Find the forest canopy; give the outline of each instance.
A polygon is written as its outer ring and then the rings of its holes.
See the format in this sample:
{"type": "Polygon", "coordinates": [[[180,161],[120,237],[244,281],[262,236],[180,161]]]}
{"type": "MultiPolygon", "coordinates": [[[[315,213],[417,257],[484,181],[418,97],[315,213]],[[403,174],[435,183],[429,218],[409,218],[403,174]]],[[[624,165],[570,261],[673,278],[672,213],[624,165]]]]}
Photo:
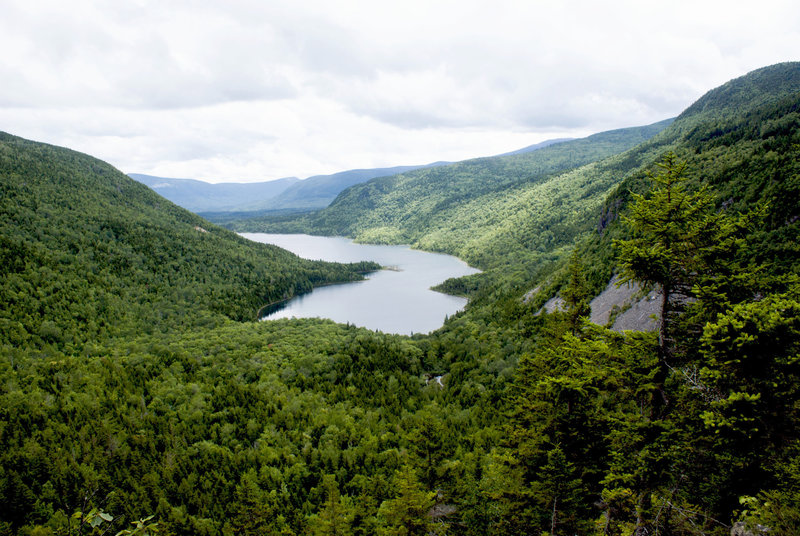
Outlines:
{"type": "MultiPolygon", "coordinates": [[[[469,307],[431,335],[395,336],[316,319],[252,322],[257,307],[329,281],[352,280],[376,266],[309,262],[276,248],[254,244],[173,205],[98,160],[67,150],[0,134],[0,328],[0,534],[396,534],[513,535],[634,534],[729,535],[734,527],[757,534],[793,534],[800,525],[800,212],[800,64],[768,67],[711,92],[658,135],[623,152],[509,186],[506,200],[500,188],[486,193],[490,208],[509,207],[526,226],[499,229],[474,252],[490,272],[444,285],[473,297],[469,307]],[[606,286],[614,273],[662,294],[661,332],[618,332],[589,322],[587,301],[606,286]],[[558,293],[564,309],[545,313],[540,305],[558,293]],[[536,196],[546,196],[550,214],[540,215],[536,196]]],[[[421,246],[433,249],[445,220],[456,229],[447,248],[469,247],[458,222],[479,221],[476,201],[454,196],[431,219],[412,225],[421,246]]],[[[364,187],[391,192],[396,179],[364,187]]]]}

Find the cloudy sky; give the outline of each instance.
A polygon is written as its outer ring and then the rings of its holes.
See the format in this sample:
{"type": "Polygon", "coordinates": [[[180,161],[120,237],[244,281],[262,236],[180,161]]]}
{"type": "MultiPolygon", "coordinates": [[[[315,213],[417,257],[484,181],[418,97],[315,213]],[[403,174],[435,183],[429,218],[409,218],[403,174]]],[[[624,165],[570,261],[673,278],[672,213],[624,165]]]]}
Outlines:
{"type": "Polygon", "coordinates": [[[706,91],[751,70],[777,62],[800,60],[800,5],[796,0],[718,1],[401,0],[342,1],[264,0],[170,1],[0,0],[0,131],[73,148],[108,161],[123,171],[218,181],[253,181],[336,172],[346,169],[418,164],[497,154],[556,137],[581,136],[608,129],[646,124],[676,115],[706,91]]]}

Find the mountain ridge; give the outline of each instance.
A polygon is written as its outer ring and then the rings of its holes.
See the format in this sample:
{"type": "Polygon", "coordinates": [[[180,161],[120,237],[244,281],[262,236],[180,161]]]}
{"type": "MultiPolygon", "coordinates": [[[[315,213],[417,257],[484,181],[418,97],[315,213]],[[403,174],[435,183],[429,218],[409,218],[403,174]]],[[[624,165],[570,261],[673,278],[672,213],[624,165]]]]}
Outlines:
{"type": "MultiPolygon", "coordinates": [[[[708,131],[707,126],[788,99],[800,91],[800,62],[788,62],[756,70],[710,90],[670,123],[638,145],[632,144],[625,152],[578,167],[542,176],[544,186],[525,182],[501,181],[497,189],[487,188],[481,195],[479,186],[465,191],[455,178],[442,177],[443,193],[436,202],[427,202],[432,187],[420,178],[417,189],[401,190],[403,177],[412,177],[426,172],[415,172],[397,177],[379,178],[343,191],[329,207],[316,213],[285,218],[272,223],[266,219],[235,222],[232,227],[243,230],[262,230],[341,234],[366,242],[409,243],[419,248],[454,254],[484,269],[509,264],[534,266],[537,258],[547,258],[558,248],[569,244],[575,237],[590,232],[593,226],[578,223],[594,212],[601,223],[615,218],[619,210],[617,198],[624,203],[628,197],[613,193],[616,188],[640,190],[646,167],[667,151],[680,149],[699,136],[721,136],[725,132],[708,131]],[[542,218],[543,213],[557,214],[563,210],[566,217],[542,218]],[[565,202],[574,203],[581,215],[571,210],[565,202]]],[[[537,158],[569,147],[574,141],[557,144],[533,153],[537,158]]],[[[462,184],[472,185],[472,179],[467,175],[462,184]]],[[[444,173],[452,168],[441,168],[438,173],[444,173]]]]}
{"type": "MultiPolygon", "coordinates": [[[[669,119],[651,125],[614,130],[575,140],[557,143],[523,154],[477,158],[430,170],[423,170],[372,180],[343,191],[329,207],[318,212],[297,216],[288,215],[277,222],[265,218],[225,224],[241,231],[306,232],[321,234],[342,234],[364,242],[391,243],[409,243],[419,248],[453,254],[482,269],[501,265],[520,265],[521,258],[537,251],[543,241],[530,235],[531,226],[523,222],[509,223],[529,212],[524,202],[526,187],[535,193],[561,173],[628,149],[655,136],[671,123],[669,119]],[[501,239],[503,255],[491,252],[500,229],[510,237],[501,239]],[[509,238],[524,231],[525,236],[509,238]]],[[[594,184],[575,191],[584,198],[599,187],[606,191],[612,186],[594,184]]],[[[544,217],[547,212],[543,206],[535,218],[544,217]]],[[[562,245],[570,240],[570,235],[565,235],[559,240],[562,245]]],[[[563,227],[562,223],[554,222],[549,224],[563,227]]]]}
{"type": "Polygon", "coordinates": [[[275,197],[300,180],[295,177],[290,177],[263,182],[247,183],[228,182],[224,183],[210,183],[194,179],[170,178],[134,173],[128,173],[131,178],[146,185],[167,199],[195,213],[216,210],[233,210],[245,204],[252,203],[253,198],[262,198],[269,199],[275,197]]]}
{"type": "MultiPolygon", "coordinates": [[[[418,534],[677,534],[688,536],[758,533],[795,534],[800,516],[800,173],[800,95],[792,83],[751,89],[753,105],[720,100],[624,151],[610,139],[604,159],[584,141],[581,166],[560,147],[528,174],[493,175],[527,158],[481,159],[455,167],[486,174],[454,176],[446,197],[429,184],[432,199],[397,198],[436,210],[402,231],[420,233],[419,245],[460,248],[491,266],[489,273],[445,283],[447,290],[471,295],[469,306],[431,335],[395,336],[316,319],[251,322],[253,305],[300,292],[314,282],[356,278],[359,267],[302,261],[279,249],[253,244],[169,202],[104,162],[76,152],[0,133],[0,505],[0,533],[24,536],[82,532],[151,531],[177,536],[243,534],[398,534],[413,526],[418,534]],[[668,319],[667,338],[640,332],[616,332],[584,321],[588,299],[619,266],[619,251],[632,244],[647,255],[665,255],[696,299],[668,319]],[[675,191],[689,194],[676,210],[653,185],[652,176],[686,164],[675,191]],[[567,311],[536,315],[542,302],[560,289],[567,311]],[[669,243],[636,223],[661,222],[678,239],[669,243]],[[484,188],[470,199],[470,187],[484,188]]],[[[348,190],[342,200],[376,204],[405,179],[394,176],[348,190]]],[[[436,168],[415,174],[449,184],[436,168]]],[[[761,74],[782,80],[786,65],[761,74]]],[[[636,270],[661,268],[661,262],[642,262],[636,270]]]]}
{"type": "Polygon", "coordinates": [[[149,330],[165,329],[174,323],[221,322],[226,318],[241,320],[254,317],[260,305],[310,290],[316,284],[360,279],[359,271],[377,268],[309,262],[276,247],[252,243],[175,205],[101,160],[71,150],[0,133],[0,234],[2,250],[0,323],[7,322],[0,339],[13,334],[41,345],[81,346],[89,339],[120,335],[145,324],[149,330]]]}
{"type": "MultiPolygon", "coordinates": [[[[330,174],[312,176],[302,179],[291,177],[267,181],[245,183],[231,182],[210,183],[193,179],[167,178],[129,172],[130,177],[147,185],[175,203],[196,213],[206,213],[223,221],[235,216],[227,213],[252,213],[252,217],[260,213],[279,213],[288,211],[303,212],[323,208],[332,202],[339,193],[349,187],[378,177],[395,175],[419,169],[449,165],[454,162],[436,161],[429,164],[375,168],[358,168],[330,174]]],[[[569,138],[558,138],[537,143],[499,156],[522,154],[541,149],[553,144],[569,141],[569,138]]]]}
{"type": "Polygon", "coordinates": [[[326,175],[317,175],[302,179],[290,177],[270,181],[250,182],[230,182],[210,183],[194,179],[185,179],[161,177],[134,173],[127,174],[132,178],[147,185],[178,205],[198,213],[253,212],[297,210],[310,210],[322,208],[332,201],[340,191],[350,186],[379,176],[390,175],[416,169],[446,164],[446,162],[435,162],[430,164],[411,166],[397,166],[385,168],[353,169],[326,175]]]}

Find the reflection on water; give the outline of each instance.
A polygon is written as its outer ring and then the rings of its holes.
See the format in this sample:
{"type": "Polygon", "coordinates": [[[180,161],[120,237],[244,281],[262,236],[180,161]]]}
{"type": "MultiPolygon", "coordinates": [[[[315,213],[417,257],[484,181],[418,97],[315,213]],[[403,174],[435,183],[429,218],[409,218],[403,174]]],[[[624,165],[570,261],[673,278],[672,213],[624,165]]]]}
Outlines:
{"type": "Polygon", "coordinates": [[[391,333],[406,334],[430,332],[441,327],[446,317],[462,309],[466,303],[466,299],[434,292],[429,289],[451,277],[458,277],[479,272],[459,259],[446,255],[413,250],[406,246],[357,245],[347,238],[255,233],[241,233],[245,238],[285,248],[304,258],[340,262],[374,261],[392,268],[369,274],[366,281],[319,287],[309,293],[262,310],[262,318],[269,319],[297,317],[301,318],[318,317],[391,333]]]}

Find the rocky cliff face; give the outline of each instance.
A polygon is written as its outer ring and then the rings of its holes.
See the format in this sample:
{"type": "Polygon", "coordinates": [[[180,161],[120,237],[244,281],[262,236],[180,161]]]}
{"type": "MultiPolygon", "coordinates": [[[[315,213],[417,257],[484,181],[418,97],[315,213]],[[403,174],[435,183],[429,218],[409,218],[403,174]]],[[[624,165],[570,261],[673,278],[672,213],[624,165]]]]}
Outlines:
{"type": "MultiPolygon", "coordinates": [[[[618,285],[619,281],[618,277],[614,276],[604,291],[591,301],[591,310],[590,321],[598,325],[609,326],[612,330],[620,332],[629,330],[636,331],[656,331],[658,327],[658,318],[660,298],[660,293],[654,290],[646,291],[640,285],[633,283],[618,285]]],[[[559,296],[554,296],[544,304],[539,314],[543,312],[551,313],[555,311],[564,310],[564,300],[559,296]]],[[[527,301],[539,290],[535,289],[522,298],[527,301]]]]}
{"type": "Polygon", "coordinates": [[[659,311],[660,295],[657,291],[646,292],[640,285],[633,283],[625,284],[618,286],[619,278],[615,275],[602,293],[593,299],[590,305],[592,311],[590,319],[594,324],[605,325],[611,324],[611,329],[618,331],[632,330],[639,331],[655,331],[658,327],[657,315],[659,311]]]}

